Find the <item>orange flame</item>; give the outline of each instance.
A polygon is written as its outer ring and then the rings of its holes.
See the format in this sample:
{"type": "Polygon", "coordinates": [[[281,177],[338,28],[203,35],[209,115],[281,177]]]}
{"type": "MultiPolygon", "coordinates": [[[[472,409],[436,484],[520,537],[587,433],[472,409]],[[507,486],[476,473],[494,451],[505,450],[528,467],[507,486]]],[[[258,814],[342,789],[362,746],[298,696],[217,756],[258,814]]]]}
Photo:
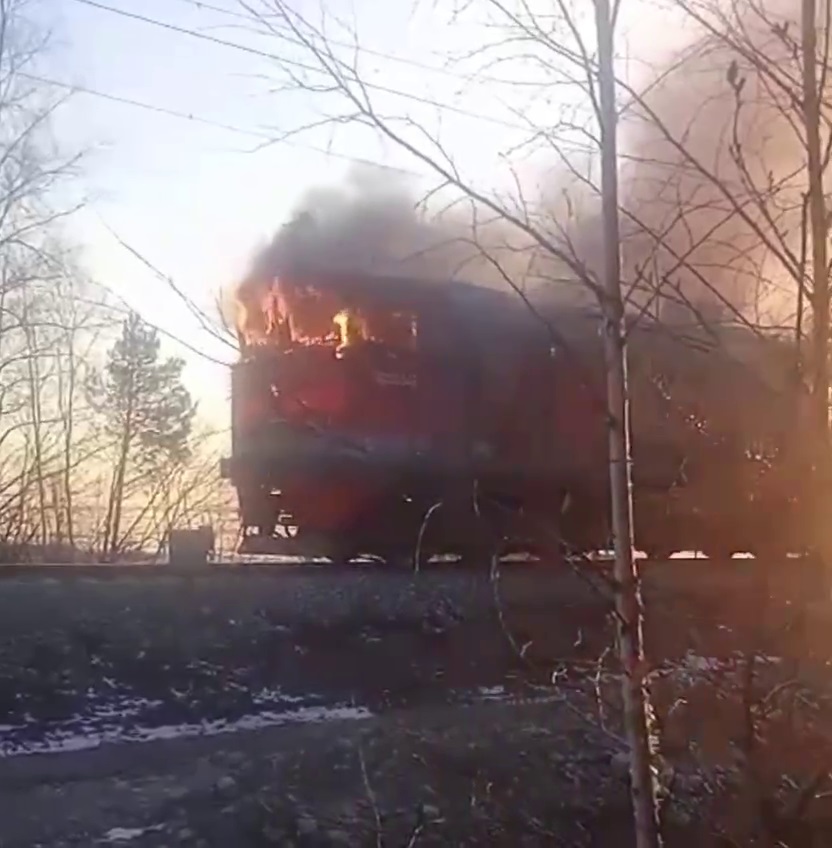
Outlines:
{"type": "Polygon", "coordinates": [[[413,316],[370,306],[345,305],[343,297],[333,290],[276,278],[269,284],[252,277],[244,281],[237,289],[235,320],[242,347],[269,345],[284,348],[294,345],[334,344],[337,353],[362,341],[383,341],[406,347],[412,345],[416,333],[415,320],[413,316]]]}

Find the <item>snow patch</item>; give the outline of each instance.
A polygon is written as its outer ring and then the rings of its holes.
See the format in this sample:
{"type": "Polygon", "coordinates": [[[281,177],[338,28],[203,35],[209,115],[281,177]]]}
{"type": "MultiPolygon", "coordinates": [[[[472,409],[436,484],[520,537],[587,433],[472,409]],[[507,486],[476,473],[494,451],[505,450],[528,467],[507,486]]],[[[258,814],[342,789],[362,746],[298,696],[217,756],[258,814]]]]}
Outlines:
{"type": "MultiPolygon", "coordinates": [[[[737,674],[746,658],[741,655],[736,654],[726,657],[703,656],[689,650],[680,660],[666,663],[656,670],[655,674],[660,677],[669,678],[675,682],[690,686],[694,685],[708,679],[711,675],[721,675],[728,678],[737,674]]],[[[758,655],[755,661],[761,666],[770,666],[779,664],[783,659],[774,656],[758,655]]]]}
{"type": "Polygon", "coordinates": [[[254,704],[258,706],[269,704],[274,704],[278,702],[288,704],[301,704],[305,701],[309,701],[310,695],[298,696],[288,695],[277,689],[262,688],[251,695],[251,699],[254,704]]]}
{"type": "Polygon", "coordinates": [[[137,726],[125,728],[95,729],[80,733],[69,730],[56,730],[46,733],[41,740],[0,741],[0,759],[25,755],[74,752],[95,749],[107,744],[149,742],[181,738],[206,737],[291,724],[305,724],[344,720],[365,720],[373,716],[365,707],[339,706],[307,706],[299,709],[279,712],[267,711],[243,716],[231,721],[225,719],[207,720],[197,723],[188,723],[150,727],[137,726]]]}
{"type": "Polygon", "coordinates": [[[720,670],[725,662],[717,658],[697,655],[689,651],[683,659],[680,668],[700,673],[713,672],[720,670]]]}
{"type": "Polygon", "coordinates": [[[498,701],[505,700],[507,696],[506,688],[502,684],[489,687],[479,687],[477,691],[478,698],[483,701],[498,701]]]}
{"type": "Polygon", "coordinates": [[[160,829],[155,826],[154,827],[138,828],[129,828],[115,827],[106,832],[102,838],[103,842],[121,843],[133,840],[141,836],[145,833],[160,829]]]}

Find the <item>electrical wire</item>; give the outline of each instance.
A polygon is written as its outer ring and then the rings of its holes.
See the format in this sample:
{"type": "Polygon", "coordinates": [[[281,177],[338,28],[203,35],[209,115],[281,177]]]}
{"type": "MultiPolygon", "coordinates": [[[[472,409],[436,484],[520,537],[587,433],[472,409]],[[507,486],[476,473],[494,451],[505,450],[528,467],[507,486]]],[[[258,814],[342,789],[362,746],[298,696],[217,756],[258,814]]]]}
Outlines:
{"type": "MultiPolygon", "coordinates": [[[[293,67],[307,72],[325,75],[325,70],[297,60],[284,57],[279,54],[225,39],[137,13],[111,6],[92,0],[73,0],[73,2],[116,15],[220,46],[274,61],[285,66],[293,67]]],[[[515,130],[528,131],[529,127],[493,116],[486,115],[427,97],[376,83],[354,79],[355,84],[361,84],[363,88],[374,90],[423,104],[432,106],[451,113],[515,130]]]]}
{"type": "Polygon", "coordinates": [[[429,174],[387,164],[286,138],[272,135],[264,131],[243,128],[230,124],[213,120],[193,113],[186,113],[166,107],[76,84],[26,72],[18,71],[19,76],[44,85],[51,86],[121,104],[196,124],[215,128],[264,141],[270,144],[281,144],[318,153],[325,156],[349,161],[420,178],[427,178],[429,174]]]}
{"type": "MultiPolygon", "coordinates": [[[[459,80],[509,86],[539,85],[539,83],[531,83],[518,80],[512,80],[479,73],[463,73],[438,66],[423,63],[413,59],[399,56],[375,49],[362,46],[360,52],[388,61],[459,80]]],[[[200,0],[174,0],[199,10],[206,10],[252,24],[257,23],[257,19],[251,15],[225,8],[200,0]]],[[[285,34],[285,40],[300,47],[304,46],[291,37],[291,29],[274,24],[268,25],[285,34]]],[[[335,39],[327,39],[331,45],[352,50],[356,45],[335,39]]],[[[256,30],[263,34],[269,34],[269,29],[256,30]]]]}

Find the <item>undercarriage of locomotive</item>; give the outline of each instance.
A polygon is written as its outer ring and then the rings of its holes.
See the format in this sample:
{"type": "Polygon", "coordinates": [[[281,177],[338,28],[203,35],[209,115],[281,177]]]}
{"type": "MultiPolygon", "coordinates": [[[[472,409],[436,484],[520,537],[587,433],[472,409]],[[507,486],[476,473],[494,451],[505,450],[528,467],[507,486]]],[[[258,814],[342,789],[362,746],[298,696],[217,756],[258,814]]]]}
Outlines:
{"type": "MultiPolygon", "coordinates": [[[[606,495],[553,484],[524,487],[515,481],[480,481],[420,478],[391,480],[329,479],[325,477],[276,487],[263,483],[238,487],[242,532],[240,553],[328,559],[342,563],[367,557],[406,567],[422,567],[432,558],[455,557],[471,563],[489,563],[495,552],[551,559],[571,554],[581,556],[612,547],[606,495]]],[[[679,551],[700,551],[712,559],[724,559],[738,553],[782,557],[797,550],[790,540],[787,504],[749,509],[680,509],[673,492],[636,493],[636,548],[652,559],[665,559],[679,551]]]]}
{"type": "Polygon", "coordinates": [[[282,482],[279,488],[263,481],[237,485],[242,529],[239,553],[328,559],[341,562],[370,557],[392,564],[420,567],[433,558],[460,558],[467,562],[490,563],[494,553],[532,555],[550,559],[566,553],[583,553],[605,547],[609,537],[603,503],[562,485],[534,483],[509,479],[478,481],[467,479],[424,475],[407,478],[309,477],[282,482]]]}
{"type": "Polygon", "coordinates": [[[301,557],[305,559],[324,558],[342,563],[363,558],[381,559],[389,564],[414,565],[418,558],[424,559],[430,546],[432,556],[438,553],[469,555],[470,543],[479,537],[471,515],[464,515],[461,509],[454,518],[455,533],[442,535],[440,529],[448,523],[442,520],[449,511],[438,490],[428,491],[423,487],[374,491],[371,497],[365,489],[342,519],[336,522],[321,520],[326,516],[316,515],[307,500],[300,501],[284,491],[257,494],[261,502],[256,512],[243,517],[243,536],[239,549],[241,553],[301,557]]]}
{"type": "Polygon", "coordinates": [[[306,559],[326,558],[340,563],[366,557],[380,558],[389,563],[406,563],[413,555],[424,511],[424,502],[402,491],[388,491],[385,497],[358,497],[353,508],[338,521],[325,520],[332,517],[329,513],[316,514],[306,498],[301,500],[284,491],[261,492],[254,496],[261,501],[255,513],[243,514],[243,536],[239,549],[243,553],[299,557],[306,559]]]}

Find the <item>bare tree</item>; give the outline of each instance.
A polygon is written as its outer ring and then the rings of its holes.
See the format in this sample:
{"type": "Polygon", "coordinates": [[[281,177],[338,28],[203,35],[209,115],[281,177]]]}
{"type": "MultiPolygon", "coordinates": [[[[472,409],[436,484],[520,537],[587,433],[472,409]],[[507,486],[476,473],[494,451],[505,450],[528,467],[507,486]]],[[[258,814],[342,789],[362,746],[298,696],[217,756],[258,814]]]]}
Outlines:
{"type": "Polygon", "coordinates": [[[614,64],[614,16],[609,0],[596,0],[598,118],[600,127],[601,197],[603,227],[605,344],[613,539],[615,550],[614,576],[618,650],[621,664],[625,671],[622,681],[624,720],[630,752],[630,774],[636,841],[639,848],[653,848],[660,844],[658,813],[650,723],[650,704],[645,682],[646,672],[642,632],[643,610],[634,553],[629,406],[626,336],[621,270],[619,217],[617,132],[618,110],[614,64]]]}
{"type": "MultiPolygon", "coordinates": [[[[828,266],[824,204],[824,177],[831,157],[826,65],[830,47],[829,4],[786,0],[772,3],[704,0],[670,0],[664,5],[695,26],[697,35],[690,47],[675,57],[677,74],[657,74],[645,92],[628,87],[634,117],[641,127],[636,139],[643,148],[649,139],[653,171],[674,171],[676,180],[707,199],[710,218],[718,211],[724,213],[718,229],[710,235],[710,276],[740,273],[740,265],[766,279],[770,326],[793,324],[798,343],[798,372],[809,366],[814,399],[812,415],[824,434],[828,429],[828,266]],[[805,307],[809,309],[811,344],[803,351],[805,307]],[[685,108],[667,109],[667,103],[678,99],[684,87],[685,108]]],[[[668,200],[656,189],[642,194],[643,203],[664,210],[668,200]]],[[[747,272],[741,282],[746,300],[760,293],[747,272]]],[[[692,223],[689,213],[666,241],[677,242],[692,223]]]]}
{"type": "Polygon", "coordinates": [[[89,345],[94,323],[101,321],[105,304],[93,286],[83,287],[74,269],[69,267],[58,224],[75,209],[53,205],[54,191],[73,171],[76,160],[55,154],[50,133],[51,114],[64,101],[52,99],[31,74],[33,64],[47,43],[27,12],[26,0],[0,0],[0,457],[0,539],[3,543],[36,541],[42,550],[55,536],[72,544],[72,482],[92,456],[82,410],[74,400],[78,358],[89,345]],[[68,311],[86,298],[90,299],[85,312],[70,316],[68,311]]]}
{"type": "Polygon", "coordinates": [[[221,452],[217,444],[217,433],[203,430],[192,437],[192,454],[188,461],[172,468],[161,498],[148,499],[144,522],[143,536],[139,542],[144,549],[154,550],[157,556],[161,553],[172,529],[188,527],[192,529],[210,525],[222,543],[223,526],[234,516],[226,488],[219,474],[221,452]]]}
{"type": "MultiPolygon", "coordinates": [[[[1,422],[3,442],[11,449],[6,457],[3,484],[4,500],[0,500],[0,527],[9,532],[21,503],[30,501],[28,534],[43,549],[49,545],[51,556],[69,557],[74,548],[78,517],[75,513],[76,501],[85,490],[103,447],[92,413],[81,391],[85,361],[92,357],[102,330],[113,324],[110,315],[97,300],[84,304],[85,295],[98,297],[98,291],[78,280],[65,278],[54,280],[52,290],[27,301],[19,334],[21,344],[15,357],[8,356],[2,363],[10,381],[5,385],[7,402],[1,422]]],[[[7,334],[6,343],[14,339],[7,334]]]]}
{"type": "MultiPolygon", "coordinates": [[[[825,197],[821,131],[821,93],[818,86],[817,19],[817,0],[802,0],[801,19],[802,86],[806,149],[806,178],[809,203],[809,224],[811,236],[813,336],[815,413],[821,440],[827,442],[829,425],[829,375],[830,309],[829,270],[827,258],[828,219],[825,197]]],[[[824,64],[823,75],[827,71],[824,64]]]]}

